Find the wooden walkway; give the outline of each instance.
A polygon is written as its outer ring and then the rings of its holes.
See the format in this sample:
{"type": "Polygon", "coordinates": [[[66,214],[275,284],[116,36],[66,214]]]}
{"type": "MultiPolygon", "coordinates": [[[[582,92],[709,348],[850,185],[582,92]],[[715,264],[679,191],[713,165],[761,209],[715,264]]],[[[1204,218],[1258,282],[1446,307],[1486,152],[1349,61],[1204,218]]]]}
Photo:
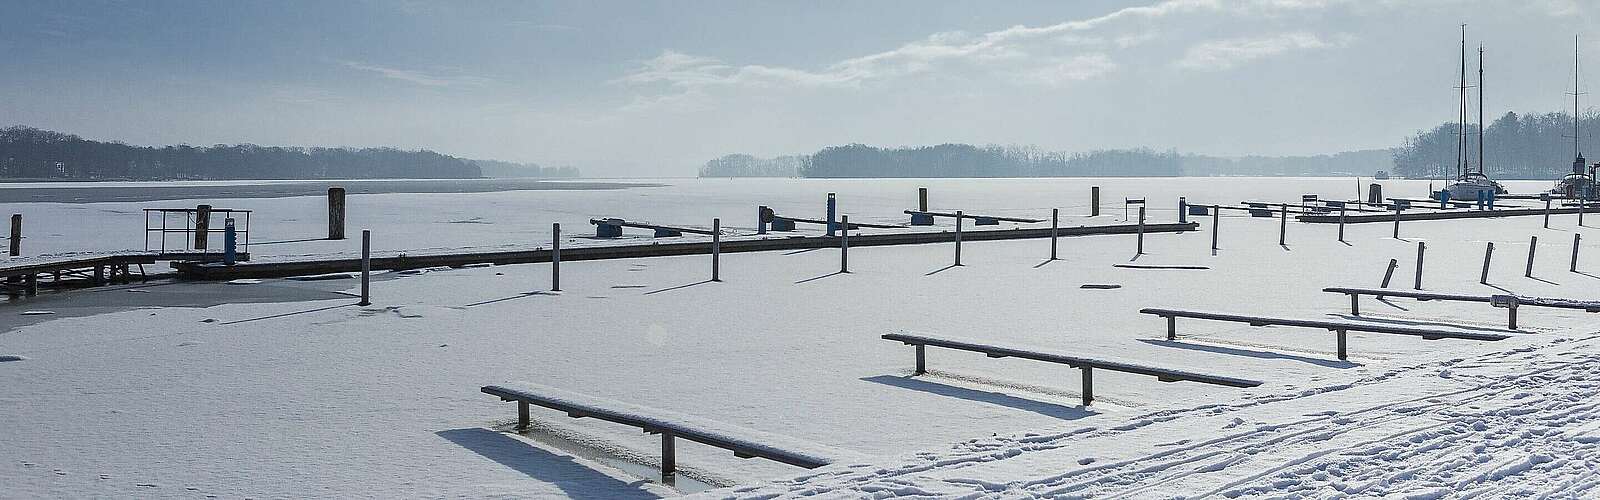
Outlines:
{"type": "MultiPolygon", "coordinates": [[[[1402,221],[1490,218],[1522,216],[1543,216],[1546,212],[1543,208],[1479,210],[1423,211],[1425,207],[1415,206],[1409,211],[1402,212],[1398,219],[1402,221]]],[[[1346,224],[1394,222],[1396,218],[1394,211],[1383,214],[1347,214],[1343,219],[1346,224]]],[[[1300,215],[1295,218],[1301,222],[1314,223],[1328,223],[1339,224],[1341,218],[1338,213],[1324,215],[1300,215]]],[[[1580,207],[1553,207],[1547,212],[1553,215],[1577,214],[1580,207]]],[[[1600,208],[1590,207],[1586,213],[1600,215],[1600,208]]]]}
{"type": "MultiPolygon", "coordinates": [[[[229,266],[201,263],[175,262],[171,265],[187,278],[213,280],[279,277],[361,271],[360,258],[331,259],[246,263],[229,266]]],[[[511,251],[456,253],[371,258],[371,268],[375,270],[399,270],[435,267],[457,267],[475,264],[517,264],[550,262],[551,254],[549,249],[511,251]]],[[[597,260],[710,254],[711,241],[562,248],[561,261],[597,260]]],[[[804,237],[728,240],[720,241],[720,252],[727,253],[832,248],[839,247],[839,237],[808,236],[804,237]]],[[[955,242],[955,232],[928,232],[849,235],[850,247],[924,244],[955,242]]],[[[962,241],[973,241],[1048,238],[1053,234],[1051,228],[1025,229],[1012,229],[962,232],[962,241]]],[[[1060,236],[1135,234],[1139,231],[1137,223],[1100,226],[1062,227],[1057,231],[1060,236]]],[[[1197,230],[1198,223],[1144,224],[1145,233],[1172,233],[1197,230]]]]}

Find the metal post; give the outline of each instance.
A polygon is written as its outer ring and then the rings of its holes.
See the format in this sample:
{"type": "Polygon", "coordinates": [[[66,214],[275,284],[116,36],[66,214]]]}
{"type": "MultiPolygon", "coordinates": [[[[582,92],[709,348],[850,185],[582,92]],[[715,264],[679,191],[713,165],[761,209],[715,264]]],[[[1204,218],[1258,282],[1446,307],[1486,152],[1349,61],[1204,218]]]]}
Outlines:
{"type": "Polygon", "coordinates": [[[661,467],[662,480],[670,483],[675,473],[675,441],[674,436],[671,432],[661,431],[661,448],[662,452],[661,467]]]}
{"type": "Polygon", "coordinates": [[[1220,217],[1220,205],[1213,205],[1212,208],[1213,219],[1212,223],[1211,248],[1214,251],[1218,249],[1218,236],[1220,217]]]}
{"type": "Polygon", "coordinates": [[[1397,259],[1390,259],[1383,279],[1380,286],[1382,288],[1387,288],[1389,285],[1394,272],[1397,269],[1398,263],[1397,259]]]}
{"type": "Polygon", "coordinates": [[[1514,296],[1511,296],[1510,300],[1507,306],[1508,312],[1508,329],[1514,330],[1518,329],[1517,322],[1518,299],[1514,296]]]}
{"type": "Polygon", "coordinates": [[[1425,242],[1419,241],[1417,248],[1417,257],[1414,284],[1414,289],[1421,290],[1422,286],[1425,250],[1425,242]]]}
{"type": "Polygon", "coordinates": [[[1395,239],[1399,239],[1400,221],[1401,211],[1402,209],[1398,202],[1395,205],[1395,213],[1394,217],[1393,238],[1395,239]]]}
{"type": "Polygon", "coordinates": [[[1050,260],[1057,260],[1058,256],[1057,247],[1059,220],[1059,209],[1052,208],[1052,214],[1050,260]]]}
{"type": "Polygon", "coordinates": [[[1569,272],[1577,272],[1580,243],[1581,241],[1581,234],[1574,233],[1570,265],[1569,272]]]}
{"type": "Polygon", "coordinates": [[[1091,405],[1093,400],[1092,381],[1092,367],[1087,365],[1081,366],[1082,380],[1082,405],[1086,407],[1091,405]]]}
{"type": "Polygon", "coordinates": [[[357,305],[364,306],[370,305],[370,277],[371,265],[370,261],[371,235],[370,230],[362,230],[362,237],[361,278],[361,300],[357,305]]]}
{"type": "Polygon", "coordinates": [[[1343,242],[1345,241],[1346,206],[1341,206],[1339,215],[1338,236],[1338,241],[1343,242]]]}
{"type": "Polygon", "coordinates": [[[1180,197],[1178,202],[1179,216],[1179,224],[1187,223],[1187,206],[1186,197],[1180,197]]]}
{"type": "Polygon", "coordinates": [[[1480,284],[1487,284],[1487,279],[1489,272],[1494,246],[1494,242],[1488,242],[1486,246],[1480,278],[1480,284]]]}
{"type": "Polygon", "coordinates": [[[1280,206],[1280,246],[1285,246],[1286,244],[1287,211],[1287,204],[1285,203],[1280,206]]]}
{"type": "Polygon", "coordinates": [[[1533,270],[1537,245],[1537,236],[1532,236],[1530,239],[1530,245],[1527,258],[1525,273],[1525,277],[1531,277],[1533,270]]]}
{"type": "Polygon", "coordinates": [[[341,240],[345,238],[345,188],[341,187],[330,187],[328,190],[328,239],[333,240],[341,240]]]}
{"type": "Polygon", "coordinates": [[[552,243],[551,262],[552,264],[551,291],[560,291],[559,280],[560,249],[561,233],[559,223],[552,223],[552,243]]]}
{"type": "Polygon", "coordinates": [[[528,402],[518,400],[518,423],[515,429],[519,431],[528,429],[530,425],[529,406],[528,402]]]}
{"type": "Polygon", "coordinates": [[[1359,298],[1360,294],[1356,293],[1350,293],[1351,305],[1351,315],[1356,316],[1360,316],[1359,303],[1359,298]]]}
{"type": "Polygon", "coordinates": [[[223,264],[230,266],[236,264],[236,251],[237,237],[235,221],[232,217],[227,217],[224,222],[224,239],[223,264]]]}
{"type": "Polygon", "coordinates": [[[20,255],[20,248],[22,233],[22,214],[12,214],[10,221],[9,250],[9,255],[14,257],[20,255]]]}
{"type": "Polygon", "coordinates": [[[850,228],[848,220],[848,215],[842,215],[841,218],[842,231],[840,241],[840,259],[840,273],[848,273],[848,236],[850,228]]]}
{"type": "Polygon", "coordinates": [[[1145,222],[1145,207],[1141,205],[1138,212],[1138,223],[1137,242],[1136,255],[1142,255],[1144,246],[1145,222]]]}
{"type": "Polygon", "coordinates": [[[926,374],[925,350],[926,350],[924,345],[915,345],[915,374],[926,374]]]}
{"type": "Polygon", "coordinates": [[[837,212],[836,205],[836,200],[835,193],[828,193],[826,205],[826,235],[830,237],[835,236],[837,225],[835,221],[837,212]]]}
{"type": "Polygon", "coordinates": [[[1176,339],[1175,324],[1176,316],[1166,316],[1167,324],[1167,340],[1171,341],[1176,339]]]}
{"type": "Polygon", "coordinates": [[[918,210],[922,212],[928,212],[928,187],[918,187],[918,210]]]}
{"type": "Polygon", "coordinates": [[[1544,221],[1544,228],[1549,229],[1550,213],[1552,199],[1547,195],[1543,196],[1545,204],[1543,217],[1544,221]]]}
{"type": "Polygon", "coordinates": [[[1100,188],[1094,185],[1091,189],[1091,216],[1100,216],[1100,188]]]}
{"type": "MultiPolygon", "coordinates": [[[[720,281],[720,218],[713,218],[713,225],[712,258],[712,281],[720,281]]],[[[830,210],[830,236],[832,232],[831,225],[831,218],[832,214],[830,210]]],[[[830,194],[830,201],[829,205],[831,210],[832,204],[832,195],[830,194]]]]}
{"type": "Polygon", "coordinates": [[[1337,344],[1337,356],[1339,360],[1347,360],[1347,334],[1346,330],[1336,330],[1337,344]]]}
{"type": "Polygon", "coordinates": [[[961,266],[961,247],[963,220],[964,218],[963,211],[959,210],[956,213],[955,247],[955,266],[961,266]]]}

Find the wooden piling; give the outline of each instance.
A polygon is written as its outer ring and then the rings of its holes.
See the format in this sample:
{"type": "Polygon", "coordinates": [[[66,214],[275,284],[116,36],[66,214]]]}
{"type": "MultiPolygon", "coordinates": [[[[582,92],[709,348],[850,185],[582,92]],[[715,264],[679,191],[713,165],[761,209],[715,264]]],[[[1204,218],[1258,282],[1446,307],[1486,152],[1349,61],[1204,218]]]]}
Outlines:
{"type": "Polygon", "coordinates": [[[1141,205],[1138,212],[1138,224],[1136,250],[1136,255],[1143,255],[1146,212],[1145,207],[1141,205]]]}
{"type": "Polygon", "coordinates": [[[1415,266],[1414,283],[1414,289],[1421,290],[1423,277],[1425,250],[1425,242],[1419,241],[1417,247],[1417,257],[1415,266]]]}
{"type": "Polygon", "coordinates": [[[1533,268],[1535,260],[1535,256],[1537,247],[1537,236],[1532,236],[1530,239],[1530,245],[1527,258],[1525,273],[1525,277],[1532,277],[1533,268]]]}
{"type": "Polygon", "coordinates": [[[1091,189],[1091,216],[1100,216],[1100,187],[1094,185],[1091,189]]]}
{"type": "Polygon", "coordinates": [[[1188,205],[1185,197],[1179,197],[1178,205],[1179,215],[1179,223],[1187,223],[1188,209],[1188,205]]]}
{"type": "Polygon", "coordinates": [[[1487,284],[1487,279],[1494,249],[1494,243],[1489,241],[1486,245],[1480,279],[1480,284],[1487,284]]]}
{"type": "Polygon", "coordinates": [[[1218,250],[1218,236],[1220,217],[1220,207],[1217,205],[1212,205],[1212,211],[1213,219],[1212,223],[1211,240],[1211,249],[1214,251],[1218,250]]]}
{"type": "Polygon", "coordinates": [[[1059,209],[1053,207],[1051,222],[1050,255],[1049,260],[1058,260],[1057,242],[1059,227],[1059,209]]]}
{"type": "Polygon", "coordinates": [[[928,187],[918,187],[918,203],[919,211],[926,212],[929,210],[928,205],[928,187]]]}
{"type": "Polygon", "coordinates": [[[1569,271],[1574,273],[1578,272],[1578,265],[1579,251],[1581,239],[1581,234],[1575,233],[1574,235],[1571,254],[1571,258],[1569,271]]]}
{"type": "Polygon", "coordinates": [[[552,273],[551,282],[551,291],[561,291],[559,280],[560,250],[561,232],[559,223],[552,223],[552,236],[551,269],[552,273]]]}
{"type": "Polygon", "coordinates": [[[370,305],[370,283],[371,261],[370,255],[371,245],[370,230],[362,230],[361,273],[361,299],[358,305],[363,306],[370,305]]]}
{"type": "Polygon", "coordinates": [[[663,482],[672,482],[673,477],[676,469],[675,462],[675,436],[670,432],[664,431],[660,433],[661,437],[661,472],[663,482]]]}
{"type": "Polygon", "coordinates": [[[1285,203],[1280,205],[1280,238],[1279,242],[1280,246],[1286,246],[1287,209],[1287,204],[1285,203]]]}
{"type": "Polygon", "coordinates": [[[1393,275],[1398,265],[1397,259],[1390,259],[1383,279],[1379,288],[1387,288],[1390,284],[1393,275]]]}
{"type": "Polygon", "coordinates": [[[1082,386],[1082,405],[1086,407],[1091,405],[1094,398],[1092,388],[1092,367],[1087,365],[1081,366],[1082,386]]]}
{"type": "Polygon", "coordinates": [[[209,222],[212,206],[205,204],[201,204],[196,207],[195,233],[194,236],[193,249],[203,251],[207,249],[209,226],[209,222]]]}
{"type": "Polygon", "coordinates": [[[1398,202],[1395,205],[1393,233],[1392,237],[1395,239],[1399,239],[1400,219],[1402,209],[1398,202]]]}
{"type": "Polygon", "coordinates": [[[9,256],[15,257],[20,255],[20,249],[22,233],[22,214],[12,214],[10,221],[9,246],[9,256]]]}
{"type": "Polygon", "coordinates": [[[328,240],[341,240],[345,238],[345,204],[346,192],[345,188],[336,186],[328,188],[328,240]]]}
{"type": "Polygon", "coordinates": [[[1543,227],[1547,229],[1549,228],[1551,205],[1552,201],[1550,196],[1548,194],[1543,196],[1545,204],[1543,216],[1543,227]]]}
{"type": "Polygon", "coordinates": [[[956,214],[955,245],[955,251],[954,266],[961,266],[961,248],[963,221],[964,219],[963,211],[957,209],[956,214]]]}
{"type": "Polygon", "coordinates": [[[842,231],[840,241],[840,273],[848,273],[848,242],[850,226],[848,220],[848,215],[841,215],[842,231]]]}
{"type": "Polygon", "coordinates": [[[1338,227],[1338,241],[1344,243],[1345,239],[1346,207],[1342,206],[1340,208],[1338,227]]]}
{"type": "MultiPolygon", "coordinates": [[[[720,218],[713,218],[712,263],[712,276],[711,281],[720,281],[720,218]]],[[[832,199],[832,195],[830,192],[830,203],[832,199]]],[[[831,209],[832,203],[829,204],[831,209]]]]}

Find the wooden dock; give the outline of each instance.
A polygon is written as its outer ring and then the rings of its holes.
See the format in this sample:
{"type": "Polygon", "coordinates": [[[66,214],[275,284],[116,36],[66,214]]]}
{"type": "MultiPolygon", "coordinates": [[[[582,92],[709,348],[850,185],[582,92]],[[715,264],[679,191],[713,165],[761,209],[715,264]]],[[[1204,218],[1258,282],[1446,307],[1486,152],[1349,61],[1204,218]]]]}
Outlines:
{"type": "MultiPolygon", "coordinates": [[[[1542,208],[1496,209],[1490,210],[1422,211],[1418,208],[1412,208],[1413,211],[1403,212],[1399,215],[1399,220],[1404,221],[1485,218],[1523,216],[1542,216],[1548,212],[1542,208]]],[[[1392,211],[1385,214],[1349,214],[1343,217],[1346,224],[1394,222],[1397,217],[1392,211]]],[[[1300,215],[1295,218],[1301,222],[1314,223],[1340,223],[1341,218],[1337,213],[1324,215],[1300,215]]],[[[1579,207],[1553,208],[1547,210],[1550,215],[1576,214],[1580,211],[1579,207]]],[[[1586,213],[1600,214],[1600,208],[1590,207],[1586,213]]]]}
{"type": "MultiPolygon", "coordinates": [[[[360,258],[330,259],[247,263],[226,266],[214,263],[173,262],[171,266],[186,278],[209,280],[228,280],[244,278],[265,278],[361,271],[360,258]]],[[[400,270],[436,267],[457,267],[476,264],[517,264],[550,262],[551,252],[547,249],[377,257],[370,259],[373,270],[400,270]]],[[[562,248],[561,261],[596,260],[710,254],[711,241],[562,248]]],[[[720,242],[720,251],[724,253],[834,248],[839,246],[839,237],[815,236],[795,236],[784,238],[725,240],[720,242]]],[[[906,233],[856,234],[849,237],[850,247],[925,244],[956,241],[956,233],[952,231],[906,233]]],[[[1051,228],[1018,228],[1005,230],[965,231],[960,235],[963,241],[976,241],[1045,238],[1052,236],[1051,228]]],[[[1065,227],[1057,229],[1059,236],[1136,234],[1140,226],[1136,224],[1065,227]]],[[[1198,230],[1198,223],[1144,224],[1145,233],[1173,233],[1198,230]]]]}

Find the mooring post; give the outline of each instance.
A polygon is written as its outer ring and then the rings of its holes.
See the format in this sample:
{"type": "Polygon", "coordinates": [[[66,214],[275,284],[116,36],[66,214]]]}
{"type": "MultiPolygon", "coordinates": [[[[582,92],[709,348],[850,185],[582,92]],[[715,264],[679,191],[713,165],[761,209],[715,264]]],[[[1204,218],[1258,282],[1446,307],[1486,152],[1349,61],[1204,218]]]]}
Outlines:
{"type": "Polygon", "coordinates": [[[1342,329],[1340,330],[1336,330],[1337,344],[1337,358],[1342,361],[1347,359],[1347,331],[1342,329]]]}
{"type": "Polygon", "coordinates": [[[1356,293],[1349,294],[1351,301],[1350,307],[1352,316],[1360,316],[1359,303],[1359,298],[1360,294],[1356,293]]]}
{"type": "Polygon", "coordinates": [[[231,266],[236,264],[236,247],[237,237],[235,221],[231,216],[224,219],[224,235],[223,264],[227,266],[231,266]]]}
{"type": "Polygon", "coordinates": [[[1578,272],[1578,265],[1579,251],[1581,239],[1581,234],[1575,233],[1573,240],[1570,265],[1569,271],[1574,273],[1578,272]]]}
{"type": "Polygon", "coordinates": [[[1419,241],[1417,248],[1417,257],[1415,270],[1414,289],[1421,290],[1422,286],[1424,264],[1425,248],[1425,242],[1419,241]]]}
{"type": "Polygon", "coordinates": [[[1096,186],[1092,186],[1091,191],[1091,216],[1100,216],[1100,187],[1096,186]]]}
{"type": "Polygon", "coordinates": [[[1541,197],[1545,203],[1543,218],[1543,225],[1547,230],[1549,227],[1551,204],[1552,200],[1549,194],[1543,194],[1541,197]]]}
{"type": "Polygon", "coordinates": [[[1179,213],[1179,224],[1187,223],[1187,214],[1188,210],[1187,206],[1186,197],[1179,197],[1178,205],[1179,213]]]}
{"type": "Polygon", "coordinates": [[[848,236],[850,228],[848,220],[848,214],[841,216],[842,233],[840,239],[840,273],[848,273],[848,236]]]}
{"type": "Polygon", "coordinates": [[[1052,208],[1052,215],[1050,260],[1057,260],[1057,245],[1059,221],[1059,208],[1052,208]]]}
{"type": "Polygon", "coordinates": [[[1092,381],[1092,367],[1087,365],[1081,366],[1082,390],[1082,405],[1086,407],[1091,405],[1093,400],[1092,381]]]}
{"type": "Polygon", "coordinates": [[[661,472],[663,482],[671,482],[675,472],[675,439],[673,433],[662,430],[661,435],[661,472]]]}
{"type": "Polygon", "coordinates": [[[9,246],[9,256],[20,256],[20,249],[22,233],[22,214],[12,214],[10,221],[9,246]]]}
{"type": "Polygon", "coordinates": [[[329,187],[328,192],[328,240],[341,240],[345,238],[345,200],[346,190],[342,187],[329,187]]]}
{"type": "Polygon", "coordinates": [[[200,204],[196,208],[195,233],[193,247],[196,250],[205,251],[207,247],[209,228],[209,220],[212,207],[207,204],[200,204]]]}
{"type": "Polygon", "coordinates": [[[963,211],[957,209],[956,214],[955,245],[955,255],[954,266],[961,266],[961,247],[963,220],[964,218],[963,211]]]}
{"type": "Polygon", "coordinates": [[[826,204],[826,235],[830,237],[835,236],[837,226],[836,221],[837,208],[836,207],[836,198],[835,193],[828,193],[826,204]]]}
{"type": "Polygon", "coordinates": [[[1525,277],[1531,277],[1532,275],[1537,245],[1537,236],[1532,236],[1530,239],[1530,245],[1527,258],[1525,273],[1525,277]]]}
{"type": "Polygon", "coordinates": [[[1393,239],[1399,239],[1400,221],[1402,208],[1398,202],[1395,202],[1395,208],[1393,230],[1393,239]]]}
{"type": "MultiPolygon", "coordinates": [[[[1393,275],[1398,265],[1398,260],[1392,258],[1389,262],[1383,279],[1380,286],[1382,288],[1387,288],[1390,284],[1393,275]]],[[[1377,297],[1381,299],[1382,295],[1377,297]]]]}
{"type": "Polygon", "coordinates": [[[1489,272],[1494,246],[1494,242],[1487,242],[1480,277],[1480,284],[1487,284],[1487,279],[1489,272]]]}
{"type": "Polygon", "coordinates": [[[371,243],[370,230],[362,230],[361,271],[361,299],[358,305],[363,306],[370,305],[370,273],[371,269],[370,256],[371,243]]]}
{"type": "Polygon", "coordinates": [[[552,223],[552,236],[551,269],[552,273],[551,282],[551,291],[560,291],[559,280],[560,249],[561,233],[559,223],[552,223]]]}
{"type": "Polygon", "coordinates": [[[914,345],[915,349],[915,375],[926,374],[925,350],[926,352],[925,345],[914,345]]]}
{"type": "Polygon", "coordinates": [[[1578,222],[1578,226],[1584,226],[1584,216],[1586,211],[1587,205],[1587,198],[1579,198],[1578,222]]]}
{"type": "Polygon", "coordinates": [[[1176,339],[1175,324],[1176,316],[1166,316],[1167,328],[1167,340],[1171,341],[1176,339]]]}
{"type": "Polygon", "coordinates": [[[1287,204],[1285,203],[1280,205],[1280,240],[1279,242],[1280,246],[1286,246],[1287,209],[1287,204]]]}
{"type": "Polygon", "coordinates": [[[1136,249],[1136,255],[1143,255],[1145,227],[1145,207],[1141,205],[1138,212],[1138,225],[1136,249]]]}
{"type": "Polygon", "coordinates": [[[1338,237],[1338,242],[1344,242],[1345,240],[1346,206],[1341,205],[1339,214],[1338,237]]]}
{"type": "Polygon", "coordinates": [[[1212,205],[1212,211],[1213,219],[1212,223],[1211,248],[1214,251],[1218,250],[1218,236],[1220,217],[1220,209],[1219,205],[1212,205]]]}
{"type": "Polygon", "coordinates": [[[757,234],[767,234],[767,228],[768,220],[767,216],[768,208],[767,206],[758,206],[758,230],[757,234]]]}
{"type": "Polygon", "coordinates": [[[528,429],[530,425],[529,406],[529,402],[518,400],[518,423],[515,429],[519,431],[528,429]]]}
{"type": "MultiPolygon", "coordinates": [[[[720,281],[720,218],[713,218],[713,224],[712,257],[712,276],[711,281],[720,281]]],[[[830,193],[829,201],[830,211],[830,227],[832,222],[832,194],[830,193]]],[[[833,231],[830,229],[830,236],[833,231]]]]}
{"type": "Polygon", "coordinates": [[[1517,318],[1518,300],[1515,296],[1511,296],[1507,305],[1508,313],[1508,329],[1515,330],[1518,328],[1517,323],[1517,318]]]}
{"type": "Polygon", "coordinates": [[[922,212],[928,212],[928,187],[918,187],[918,210],[922,212]]]}

